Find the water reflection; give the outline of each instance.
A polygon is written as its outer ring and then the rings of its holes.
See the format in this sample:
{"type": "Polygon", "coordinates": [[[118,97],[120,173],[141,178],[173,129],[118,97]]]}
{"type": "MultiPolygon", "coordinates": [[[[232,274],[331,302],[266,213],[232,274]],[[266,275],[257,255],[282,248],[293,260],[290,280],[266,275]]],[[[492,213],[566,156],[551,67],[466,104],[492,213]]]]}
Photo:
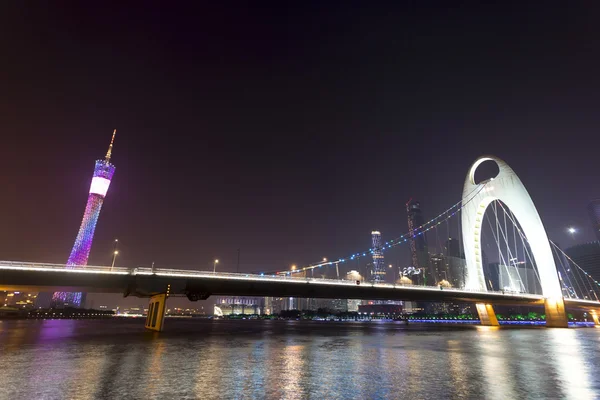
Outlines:
{"type": "Polygon", "coordinates": [[[453,397],[464,398],[468,397],[469,393],[469,371],[466,360],[467,355],[461,352],[465,346],[460,339],[451,339],[447,341],[447,345],[449,365],[449,373],[452,386],[453,397]]]}
{"type": "Polygon", "coordinates": [[[514,382],[515,378],[510,372],[509,368],[510,364],[506,359],[505,350],[506,352],[505,344],[501,339],[504,333],[498,327],[478,326],[479,335],[477,343],[479,349],[478,353],[485,380],[487,397],[500,400],[517,398],[515,393],[514,382]]]}
{"type": "Polygon", "coordinates": [[[169,321],[169,330],[160,334],[146,332],[134,321],[58,321],[3,321],[0,325],[0,364],[11,367],[0,374],[0,398],[137,399],[187,398],[194,399],[284,399],[321,398],[325,399],[442,398],[592,398],[600,389],[594,378],[600,372],[599,357],[600,329],[496,329],[467,327],[407,326],[396,324],[291,322],[277,321],[169,321]]]}
{"type": "MultiPolygon", "coordinates": [[[[584,352],[580,344],[579,331],[571,329],[551,329],[546,332],[550,339],[546,343],[551,350],[550,354],[556,369],[563,395],[567,398],[588,399],[592,399],[596,398],[593,390],[592,390],[588,365],[584,361],[583,356],[584,352]]],[[[596,372],[596,377],[598,376],[598,372],[596,372]]]]}

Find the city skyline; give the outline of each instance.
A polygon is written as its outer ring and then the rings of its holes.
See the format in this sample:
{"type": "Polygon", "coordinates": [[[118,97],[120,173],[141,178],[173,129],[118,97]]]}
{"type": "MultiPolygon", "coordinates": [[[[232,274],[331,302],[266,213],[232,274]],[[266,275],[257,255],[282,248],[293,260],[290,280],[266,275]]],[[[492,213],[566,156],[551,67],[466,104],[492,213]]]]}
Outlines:
{"type": "MultiPolygon", "coordinates": [[[[448,48],[447,30],[437,24],[429,39],[413,32],[419,20],[444,17],[442,12],[425,7],[407,11],[405,23],[378,30],[378,21],[390,21],[376,10],[361,26],[332,7],[323,9],[333,30],[357,29],[324,42],[276,24],[266,33],[259,14],[252,10],[242,16],[255,28],[249,32],[232,31],[231,51],[214,44],[205,37],[222,37],[223,28],[209,17],[220,9],[200,14],[209,35],[182,34],[167,16],[163,27],[179,46],[168,50],[143,39],[136,47],[121,39],[142,31],[154,32],[155,15],[131,22],[126,15],[106,9],[91,13],[84,6],[74,9],[86,23],[74,25],[71,15],[57,9],[47,21],[43,10],[32,16],[32,31],[20,26],[11,27],[30,51],[22,55],[17,47],[6,55],[26,61],[33,55],[47,50],[56,56],[34,62],[39,71],[31,77],[9,65],[3,65],[9,77],[5,93],[11,101],[2,129],[11,133],[10,150],[2,159],[4,192],[0,202],[5,229],[0,232],[0,253],[4,259],[29,259],[62,262],[72,245],[72,230],[82,214],[82,194],[89,186],[89,162],[103,145],[106,130],[116,127],[123,132],[119,144],[119,173],[111,184],[111,202],[105,206],[89,263],[110,265],[115,237],[120,239],[119,265],[150,265],[208,269],[218,257],[219,269],[235,271],[240,248],[240,271],[254,271],[306,264],[368,248],[364,235],[375,226],[388,238],[406,233],[406,198],[420,199],[427,219],[460,199],[462,180],[472,160],[484,153],[496,154],[510,163],[521,177],[541,213],[549,236],[563,247],[594,240],[585,206],[600,194],[591,182],[596,168],[593,146],[574,145],[593,138],[599,121],[585,96],[594,89],[595,65],[584,62],[575,75],[581,84],[565,89],[556,77],[567,73],[544,60],[555,60],[554,51],[534,45],[533,32],[556,32],[556,24],[549,22],[560,16],[560,9],[543,9],[547,18],[534,18],[536,23],[518,26],[521,47],[532,51],[513,53],[510,63],[504,57],[513,40],[500,41],[491,26],[474,42],[457,42],[457,51],[465,57],[481,50],[485,68],[466,67],[461,62],[439,63],[433,51],[448,48]],[[408,78],[418,71],[392,53],[427,60],[432,78],[419,82],[408,78]],[[63,38],[77,31],[98,45],[82,47],[63,38]],[[48,87],[47,94],[14,83],[31,79],[48,87]],[[511,79],[501,82],[494,78],[499,64],[512,71],[511,79]],[[511,67],[520,64],[536,70],[537,81],[511,67]],[[375,36],[349,51],[347,46],[368,31],[375,36]],[[380,45],[382,38],[397,38],[393,53],[380,45]],[[63,63],[73,53],[84,56],[65,70],[63,63]],[[481,45],[487,39],[500,45],[498,52],[481,45]],[[285,49],[272,40],[280,34],[289,42],[285,49]],[[186,48],[207,51],[201,61],[186,48]],[[482,89],[486,91],[486,112],[480,112],[482,89]],[[108,14],[113,18],[112,31],[103,29],[108,14]],[[478,73],[476,81],[465,86],[461,80],[478,73]],[[376,169],[369,160],[374,148],[378,152],[376,169]],[[403,35],[413,38],[415,45],[402,44],[403,35]],[[309,64],[300,71],[294,66],[303,59],[309,64]],[[48,167],[47,154],[53,154],[52,173],[48,167]],[[571,225],[579,231],[572,236],[566,231],[571,225]],[[507,89],[519,87],[518,99],[507,89]],[[573,146],[564,145],[567,134],[573,146]]],[[[482,27],[479,17],[455,27],[457,34],[482,27]]],[[[289,15],[297,23],[318,22],[323,16],[289,15]]],[[[408,260],[408,250],[402,249],[391,260],[408,260]]],[[[592,36],[584,35],[575,44],[594,43],[592,36]]],[[[570,41],[564,53],[578,59],[570,41]]],[[[561,25],[566,37],[577,25],[561,25]]],[[[535,16],[540,10],[520,10],[535,16]]]]}
{"type": "Polygon", "coordinates": [[[436,399],[455,398],[596,398],[600,392],[597,346],[600,329],[600,195],[598,157],[600,86],[600,2],[367,2],[339,2],[75,2],[0,2],[0,51],[6,62],[0,64],[0,144],[0,361],[9,366],[0,376],[0,386],[8,398],[93,399],[214,398],[436,399]]]}
{"type": "MultiPolygon", "coordinates": [[[[595,241],[594,240],[593,235],[590,241],[589,239],[591,235],[584,233],[588,231],[593,234],[593,228],[591,224],[589,229],[585,229],[585,227],[579,227],[578,225],[575,231],[577,233],[577,237],[576,240],[570,242],[569,240],[565,241],[569,246],[575,245],[591,241],[595,241]]],[[[424,219],[421,213],[420,206],[419,202],[412,202],[415,203],[418,210],[418,215],[419,213],[417,224],[418,226],[419,221],[424,221],[424,219]]],[[[110,262],[109,258],[112,258],[113,254],[111,246],[111,251],[107,253],[108,254],[104,257],[109,261],[105,261],[102,265],[106,265],[110,262]]],[[[569,230],[574,225],[569,225],[569,229],[565,229],[565,236],[568,234],[571,239],[575,239],[573,232],[569,232],[569,230]]],[[[86,261],[89,254],[91,247],[91,243],[87,243],[89,245],[85,251],[86,261]]],[[[411,231],[409,230],[411,229],[405,229],[404,231],[400,230],[397,230],[398,234],[403,234],[411,231]]],[[[74,253],[77,247],[77,242],[76,244],[73,248],[71,253],[72,253],[69,259],[70,261],[73,257],[73,251],[74,253]]],[[[108,157],[110,157],[110,153],[112,148],[113,142],[111,141],[109,150],[107,156],[108,157]]],[[[595,203],[591,202],[587,202],[589,203],[587,210],[588,214],[590,214],[590,206],[595,203]]],[[[366,248],[367,245],[365,241],[362,242],[364,242],[361,248],[367,249],[366,248]]],[[[84,264],[71,262],[70,266],[71,265],[82,265],[84,264]]],[[[410,260],[407,260],[406,261],[406,265],[410,264],[410,260]]],[[[103,161],[99,161],[95,164],[101,163],[105,162],[103,161]]],[[[579,211],[584,211],[584,207],[581,207],[583,209],[579,211]]],[[[428,218],[432,215],[427,215],[427,219],[428,218]]],[[[407,202],[407,209],[408,211],[408,206],[409,204],[407,202]]],[[[113,241],[111,240],[110,244],[113,244],[113,241]]],[[[211,265],[212,265],[213,260],[210,261],[211,265]]],[[[114,172],[114,168],[110,171],[114,172]]],[[[283,265],[279,267],[285,267],[285,265],[283,265]]],[[[230,264],[229,268],[233,267],[230,264]]],[[[409,255],[409,259],[411,258],[410,254],[409,255]]],[[[112,177],[112,172],[111,174],[111,179],[112,177]]],[[[410,213],[409,215],[409,220],[410,218],[410,213]]],[[[424,241],[426,244],[426,239],[424,241]]],[[[305,264],[308,265],[308,262],[305,264]]],[[[113,139],[114,141],[114,137],[113,135],[113,139]]],[[[591,221],[592,223],[593,225],[593,221],[591,221]]],[[[80,236],[79,233],[78,236],[80,236]]],[[[93,187],[93,182],[92,185],[93,187]]],[[[117,202],[118,204],[118,199],[117,202]]],[[[83,220],[82,223],[84,222],[83,220]]],[[[410,252],[410,248],[409,251],[410,252]]]]}

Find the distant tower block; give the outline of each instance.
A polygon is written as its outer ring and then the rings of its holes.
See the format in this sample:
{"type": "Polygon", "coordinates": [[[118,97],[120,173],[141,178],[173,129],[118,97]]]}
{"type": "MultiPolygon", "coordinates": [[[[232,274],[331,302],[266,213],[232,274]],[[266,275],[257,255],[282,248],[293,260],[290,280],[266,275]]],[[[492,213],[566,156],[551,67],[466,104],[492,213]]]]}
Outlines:
{"type": "MultiPolygon", "coordinates": [[[[116,130],[114,130],[112,137],[105,159],[96,161],[88,198],[83,218],[73,247],[66,265],[74,267],[83,266],[87,265],[96,226],[103,202],[111,182],[115,170],[115,166],[110,161],[116,130]]],[[[56,306],[60,306],[81,307],[85,302],[85,294],[80,292],[75,293],[61,292],[55,292],[52,297],[52,303],[56,306]]]]}
{"type": "Polygon", "coordinates": [[[379,231],[372,231],[372,243],[373,265],[371,280],[374,282],[384,282],[386,273],[383,251],[382,245],[381,234],[379,231]]]}
{"type": "Polygon", "coordinates": [[[410,244],[412,260],[412,263],[415,268],[421,268],[425,277],[430,276],[430,272],[428,271],[429,261],[429,257],[427,241],[425,234],[422,228],[425,223],[419,201],[411,199],[406,203],[406,205],[408,220],[408,225],[410,236],[410,244]]]}
{"type": "Polygon", "coordinates": [[[600,199],[595,199],[589,203],[587,208],[588,212],[597,240],[600,241],[600,199]]]}

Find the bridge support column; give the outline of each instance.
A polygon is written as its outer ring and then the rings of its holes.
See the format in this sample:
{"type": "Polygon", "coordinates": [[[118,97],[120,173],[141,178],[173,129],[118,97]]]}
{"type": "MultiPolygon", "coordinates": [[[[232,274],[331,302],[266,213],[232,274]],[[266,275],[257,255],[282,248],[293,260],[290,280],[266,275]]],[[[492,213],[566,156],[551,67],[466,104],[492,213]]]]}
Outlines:
{"type": "Polygon", "coordinates": [[[476,303],[476,307],[479,317],[481,325],[486,326],[499,326],[499,324],[494,310],[492,304],[476,303]]]}
{"type": "Polygon", "coordinates": [[[163,331],[164,320],[166,308],[166,304],[167,294],[163,293],[151,297],[149,304],[147,318],[145,324],[145,328],[152,330],[159,331],[163,331]]]}
{"type": "Polygon", "coordinates": [[[546,327],[565,328],[569,327],[568,326],[568,321],[563,299],[564,298],[545,298],[545,305],[546,327]]]}
{"type": "Polygon", "coordinates": [[[593,309],[590,313],[595,324],[596,325],[600,325],[600,319],[597,312],[594,310],[593,309]]]}

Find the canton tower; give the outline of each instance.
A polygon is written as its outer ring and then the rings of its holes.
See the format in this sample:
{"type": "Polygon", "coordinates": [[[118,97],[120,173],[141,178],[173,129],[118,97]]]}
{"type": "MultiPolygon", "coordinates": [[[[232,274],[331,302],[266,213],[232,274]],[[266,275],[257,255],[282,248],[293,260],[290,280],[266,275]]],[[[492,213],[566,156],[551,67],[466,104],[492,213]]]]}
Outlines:
{"type": "MultiPolygon", "coordinates": [[[[87,265],[96,226],[103,202],[109,187],[116,167],[110,162],[114,140],[116,133],[116,128],[112,136],[108,150],[104,159],[96,161],[88,198],[82,221],[73,247],[67,262],[67,267],[79,267],[87,265]]],[[[85,304],[85,293],[78,292],[74,293],[64,292],[55,292],[52,297],[52,303],[57,306],[61,306],[80,307],[85,304]]]]}

